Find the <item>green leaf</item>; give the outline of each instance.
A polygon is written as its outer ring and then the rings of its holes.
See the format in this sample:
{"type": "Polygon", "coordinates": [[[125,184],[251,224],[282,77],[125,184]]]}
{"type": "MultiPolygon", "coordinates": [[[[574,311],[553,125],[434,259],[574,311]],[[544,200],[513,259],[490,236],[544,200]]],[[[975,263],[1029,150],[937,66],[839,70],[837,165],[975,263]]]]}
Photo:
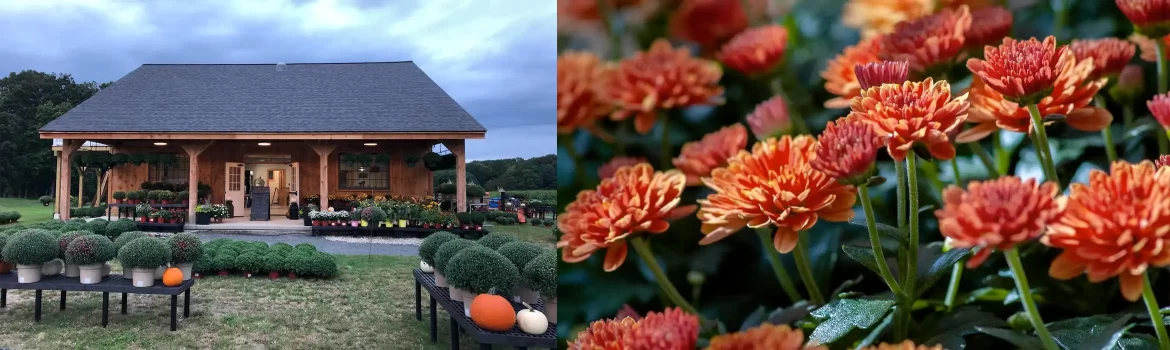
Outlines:
{"type": "Polygon", "coordinates": [[[762,306],[760,306],[745,319],[740,328],[740,331],[744,331],[748,329],[753,328],[759,325],[762,321],[766,313],[766,309],[762,306]]]}
{"type": "Polygon", "coordinates": [[[954,248],[944,253],[930,265],[929,269],[924,274],[920,273],[918,278],[921,282],[917,287],[916,294],[921,295],[936,283],[944,276],[947,276],[951,270],[951,266],[958,262],[964,257],[970,253],[970,249],[966,248],[954,248]]]}
{"type": "Polygon", "coordinates": [[[976,330],[985,334],[1001,339],[1010,343],[1021,349],[1039,349],[1043,348],[1041,341],[1037,338],[1018,332],[1012,330],[997,328],[976,327],[976,330]]]}
{"type": "Polygon", "coordinates": [[[864,298],[839,298],[812,312],[813,317],[824,321],[818,325],[810,335],[810,345],[828,344],[846,335],[855,329],[867,329],[875,324],[885,316],[895,304],[895,300],[866,297],[864,298]]]}
{"type": "Polygon", "coordinates": [[[1003,288],[987,287],[983,287],[971,292],[968,297],[967,301],[968,303],[978,301],[1003,301],[1010,294],[1009,290],[1003,288]]]}
{"type": "Polygon", "coordinates": [[[847,245],[842,245],[842,249],[846,255],[861,264],[875,273],[880,275],[880,271],[877,262],[876,258],[871,247],[863,247],[847,245]]]}
{"type": "Polygon", "coordinates": [[[1155,337],[1145,334],[1127,334],[1119,340],[1116,345],[1116,349],[1125,350],[1154,350],[1158,349],[1158,341],[1155,337]]]}
{"type": "Polygon", "coordinates": [[[1147,133],[1153,130],[1160,129],[1160,125],[1152,118],[1139,118],[1139,120],[1124,133],[1122,140],[1127,140],[1136,137],[1143,137],[1147,133]]]}
{"type": "Polygon", "coordinates": [[[977,327],[1007,327],[1006,323],[991,313],[980,310],[974,307],[966,307],[945,315],[935,321],[922,322],[922,326],[931,327],[922,334],[934,334],[931,338],[921,344],[928,345],[942,345],[944,349],[962,349],[966,348],[964,336],[978,332],[977,327]]]}
{"type": "Polygon", "coordinates": [[[1127,314],[1117,316],[1099,315],[1065,320],[1048,324],[1048,329],[1057,343],[1067,349],[1112,349],[1117,340],[1130,328],[1127,324],[1132,315],[1127,314]]]}
{"type": "Polygon", "coordinates": [[[805,300],[802,300],[786,308],[779,308],[768,315],[768,322],[775,325],[792,324],[806,317],[814,310],[816,306],[805,300]]]}
{"type": "MultiPolygon", "coordinates": [[[[880,238],[890,238],[895,240],[903,247],[909,247],[909,241],[904,232],[893,226],[877,222],[876,227],[880,238]]],[[[856,217],[849,223],[851,224],[859,226],[868,237],[868,228],[864,217],[856,217]]]]}
{"type": "Polygon", "coordinates": [[[1089,349],[1111,350],[1125,334],[1128,330],[1134,326],[1133,324],[1128,324],[1131,315],[1126,315],[1112,323],[1099,334],[1087,340],[1079,345],[1078,348],[1089,349]]]}

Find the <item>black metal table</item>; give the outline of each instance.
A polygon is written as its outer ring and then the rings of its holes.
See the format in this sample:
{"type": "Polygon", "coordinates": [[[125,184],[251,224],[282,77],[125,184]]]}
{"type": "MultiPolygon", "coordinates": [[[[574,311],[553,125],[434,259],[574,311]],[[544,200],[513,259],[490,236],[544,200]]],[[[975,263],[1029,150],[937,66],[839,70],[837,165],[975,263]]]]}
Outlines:
{"type": "Polygon", "coordinates": [[[139,231],[143,231],[152,232],[156,231],[161,232],[173,232],[177,233],[183,231],[186,222],[172,223],[167,223],[135,222],[136,226],[139,231]]]}
{"type": "Polygon", "coordinates": [[[432,233],[443,231],[447,231],[465,238],[476,238],[491,233],[487,227],[482,230],[465,230],[457,228],[450,229],[434,228],[408,227],[356,227],[348,226],[313,226],[311,230],[311,236],[324,235],[370,236],[381,237],[424,237],[432,233]]]}
{"type": "MultiPolygon", "coordinates": [[[[547,330],[542,335],[533,335],[523,332],[516,326],[506,332],[499,332],[482,329],[463,313],[463,302],[450,299],[448,288],[435,286],[434,276],[430,273],[425,273],[418,269],[414,269],[413,274],[415,279],[416,299],[416,319],[422,321],[421,303],[421,291],[425,288],[430,296],[430,339],[432,343],[437,342],[437,325],[436,302],[446,310],[450,317],[450,335],[451,349],[459,349],[459,330],[462,329],[479,344],[481,349],[491,349],[492,344],[511,346],[521,349],[531,347],[555,349],[557,345],[556,324],[550,324],[547,330]]],[[[534,309],[543,311],[543,303],[531,304],[534,309]]],[[[521,304],[511,303],[517,312],[525,308],[521,304]]]]}
{"type": "Polygon", "coordinates": [[[103,297],[102,308],[102,326],[106,327],[108,323],[109,293],[121,293],[121,314],[127,314],[127,308],[128,294],[143,294],[166,295],[171,296],[170,307],[170,331],[177,331],[177,302],[179,293],[184,295],[183,318],[189,317],[190,309],[190,288],[194,285],[195,279],[190,279],[175,287],[167,287],[158,282],[152,287],[135,287],[132,283],[132,279],[124,278],[120,275],[109,275],[98,284],[81,284],[77,277],[53,276],[44,276],[41,281],[34,283],[18,283],[17,273],[0,274],[0,308],[6,307],[6,298],[8,289],[21,290],[35,290],[34,315],[34,321],[41,322],[42,292],[46,290],[61,291],[60,310],[66,309],[67,291],[102,292],[103,297]]]}

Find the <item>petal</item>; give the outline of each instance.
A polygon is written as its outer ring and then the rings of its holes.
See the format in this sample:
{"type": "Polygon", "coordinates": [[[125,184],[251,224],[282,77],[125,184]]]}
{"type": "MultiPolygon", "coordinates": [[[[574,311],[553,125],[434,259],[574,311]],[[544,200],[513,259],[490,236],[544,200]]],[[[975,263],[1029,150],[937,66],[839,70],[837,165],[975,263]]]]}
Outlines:
{"type": "Polygon", "coordinates": [[[976,125],[961,132],[956,138],[956,143],[966,143],[978,141],[999,130],[998,126],[993,122],[981,123],[976,125]]]}
{"type": "Polygon", "coordinates": [[[679,206],[669,211],[663,219],[667,221],[677,220],[683,218],[692,214],[698,209],[698,205],[691,205],[679,206]]]}
{"type": "Polygon", "coordinates": [[[1107,109],[1092,107],[1087,107],[1074,110],[1066,116],[1066,122],[1073,128],[1083,131],[1099,131],[1109,126],[1113,119],[1112,115],[1107,109]]]}
{"type": "Polygon", "coordinates": [[[1052,261],[1049,271],[1049,275],[1054,278],[1061,280],[1068,280],[1074,278],[1084,272],[1086,266],[1085,263],[1074,260],[1076,255],[1069,251],[1064,251],[1052,261]]]}
{"type": "Polygon", "coordinates": [[[640,134],[644,135],[649,133],[653,127],[656,120],[655,113],[639,113],[635,118],[635,130],[640,134]]]}
{"type": "Polygon", "coordinates": [[[993,250],[992,248],[986,247],[981,248],[977,248],[977,250],[966,263],[966,267],[969,269],[973,269],[979,266],[989,257],[993,250]]]}
{"type": "Polygon", "coordinates": [[[799,235],[797,231],[794,231],[784,227],[779,227],[776,231],[774,237],[774,248],[781,253],[788,253],[792,251],[798,243],[799,235]]]}
{"type": "Polygon", "coordinates": [[[623,241],[612,244],[608,247],[603,265],[604,271],[609,272],[615,271],[619,267],[620,267],[626,258],[628,253],[628,249],[626,243],[623,241]]]}
{"type": "Polygon", "coordinates": [[[1123,273],[1119,275],[1119,285],[1123,295],[1128,301],[1133,302],[1137,301],[1141,296],[1144,285],[1144,280],[1142,275],[1135,275],[1127,273],[1123,273]]]}
{"type": "Polygon", "coordinates": [[[938,142],[932,144],[928,146],[928,150],[931,155],[935,158],[941,160],[948,160],[954,158],[956,154],[956,150],[952,144],[948,142],[938,142]]]}
{"type": "Polygon", "coordinates": [[[699,242],[700,245],[706,245],[714,243],[724,238],[741,230],[745,225],[745,221],[741,220],[731,220],[727,223],[718,225],[714,224],[703,224],[701,230],[705,235],[699,242]]]}

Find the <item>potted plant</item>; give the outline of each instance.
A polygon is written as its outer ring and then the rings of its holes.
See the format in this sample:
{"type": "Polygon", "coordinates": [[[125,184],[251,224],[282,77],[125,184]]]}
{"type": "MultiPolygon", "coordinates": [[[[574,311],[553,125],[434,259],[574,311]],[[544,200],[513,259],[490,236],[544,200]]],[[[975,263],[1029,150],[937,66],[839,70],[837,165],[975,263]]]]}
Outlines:
{"type": "Polygon", "coordinates": [[[174,192],[164,190],[160,190],[158,197],[161,204],[168,204],[172,203],[176,196],[174,192]]]}
{"type": "Polygon", "coordinates": [[[282,271],[284,264],[284,256],[280,253],[274,250],[266,254],[263,258],[263,267],[262,271],[269,271],[269,279],[275,280],[280,278],[280,272],[282,271]]]}
{"type": "Polygon", "coordinates": [[[210,205],[196,205],[196,225],[209,225],[211,221],[211,213],[212,209],[210,205]]]}
{"type": "MultiPolygon", "coordinates": [[[[497,250],[500,254],[506,257],[516,267],[518,271],[523,271],[527,264],[546,251],[542,248],[531,243],[520,241],[513,241],[500,246],[497,250]]],[[[521,279],[517,285],[509,293],[513,298],[514,302],[538,303],[539,299],[539,295],[525,279],[521,279]]]]}
{"type": "Polygon", "coordinates": [[[141,191],[131,191],[127,192],[127,202],[130,204],[137,204],[142,198],[142,196],[141,191]]]}
{"type": "Polygon", "coordinates": [[[229,218],[234,218],[234,207],[233,200],[227,199],[229,200],[225,200],[225,204],[224,204],[226,209],[224,217],[229,218]]]}
{"type": "Polygon", "coordinates": [[[554,219],[544,219],[543,222],[545,227],[552,227],[555,223],[556,220],[554,219]]]}
{"type": "Polygon", "coordinates": [[[418,248],[419,257],[421,258],[420,265],[432,268],[435,266],[435,254],[441,245],[448,242],[460,238],[450,232],[440,231],[430,235],[423,239],[418,248]]]}
{"type": "Polygon", "coordinates": [[[61,259],[65,262],[64,267],[64,275],[67,277],[72,277],[74,278],[79,277],[79,269],[77,264],[71,264],[67,258],[66,260],[68,246],[72,240],[85,235],[93,234],[93,232],[87,231],[73,231],[62,234],[57,241],[58,251],[57,258],[61,259]]]}
{"type": "Polygon", "coordinates": [[[557,263],[557,255],[556,251],[548,250],[533,259],[523,268],[523,281],[541,296],[544,303],[544,312],[550,323],[557,323],[557,290],[558,286],[557,263]]]}
{"type": "Polygon", "coordinates": [[[468,214],[470,214],[470,218],[474,226],[476,231],[482,231],[483,225],[486,221],[486,215],[480,212],[472,212],[468,214]]]}
{"type": "Polygon", "coordinates": [[[350,211],[337,211],[333,212],[334,218],[338,225],[339,226],[343,226],[347,223],[351,222],[350,217],[350,211]]]}
{"type": "Polygon", "coordinates": [[[213,259],[211,264],[213,269],[217,272],[218,276],[228,276],[230,270],[236,269],[236,259],[238,255],[234,250],[218,251],[213,259]]]}
{"type": "Polygon", "coordinates": [[[160,193],[163,191],[157,190],[151,190],[146,193],[146,197],[150,205],[151,204],[158,204],[160,193]]]}
{"type": "Polygon", "coordinates": [[[253,251],[247,251],[238,255],[235,262],[237,269],[245,273],[246,278],[251,278],[253,274],[263,270],[265,264],[262,256],[253,251]]]}
{"type": "Polygon", "coordinates": [[[126,192],[121,191],[117,191],[112,194],[113,199],[117,201],[118,204],[124,203],[124,201],[127,196],[126,192]]]}
{"type": "Polygon", "coordinates": [[[131,269],[132,282],[135,287],[150,287],[154,285],[156,271],[159,267],[167,264],[172,254],[170,245],[166,244],[163,240],[148,237],[131,240],[118,250],[118,257],[124,266],[131,269]]]}
{"type": "Polygon", "coordinates": [[[520,279],[519,271],[506,257],[488,247],[480,246],[472,246],[461,251],[451,258],[446,267],[448,273],[447,277],[449,285],[466,291],[462,296],[465,314],[470,317],[470,306],[472,301],[481,294],[485,294],[495,291],[511,291],[520,279]]]}
{"type": "Polygon", "coordinates": [[[100,283],[104,275],[102,273],[105,263],[115,257],[116,253],[113,242],[104,236],[96,235],[85,235],[76,238],[70,241],[65,253],[65,260],[67,265],[71,264],[79,267],[79,279],[81,284],[93,284],[100,283]]]}
{"type": "Polygon", "coordinates": [[[472,224],[471,222],[470,213],[464,212],[456,213],[456,216],[459,223],[461,229],[466,230],[470,229],[472,224]]]}
{"type": "Polygon", "coordinates": [[[538,218],[533,218],[529,220],[532,226],[539,226],[542,224],[542,220],[538,218]]]}
{"type": "Polygon", "coordinates": [[[53,260],[58,256],[58,247],[50,231],[39,229],[26,230],[11,237],[4,246],[0,254],[5,262],[17,264],[18,283],[34,283],[40,281],[42,274],[43,264],[53,260]]]}
{"type": "Polygon", "coordinates": [[[189,196],[190,193],[189,190],[184,190],[179,192],[178,192],[175,199],[177,203],[188,204],[190,199],[189,196]]]}
{"type": "Polygon", "coordinates": [[[53,200],[51,197],[47,196],[43,196],[39,197],[39,202],[44,206],[50,206],[51,203],[52,205],[53,200]]]}
{"type": "Polygon", "coordinates": [[[319,226],[313,224],[313,221],[311,215],[314,212],[318,211],[318,205],[310,203],[301,208],[301,217],[303,220],[304,226],[319,226]]]}
{"type": "Polygon", "coordinates": [[[385,221],[387,216],[385,211],[379,207],[375,206],[370,206],[372,207],[366,208],[371,211],[371,216],[370,221],[372,225],[379,226],[383,225],[385,221]]]}
{"type": "Polygon", "coordinates": [[[373,218],[373,214],[372,207],[367,207],[357,210],[359,211],[360,225],[362,227],[367,227],[373,218]]]}
{"type": "Polygon", "coordinates": [[[285,256],[283,268],[284,271],[288,271],[288,278],[292,279],[296,279],[299,274],[306,274],[310,269],[310,253],[298,249],[289,253],[285,256]]]}
{"type": "MultiPolygon", "coordinates": [[[[433,267],[435,270],[435,284],[439,287],[448,287],[447,272],[447,264],[451,258],[459,252],[469,247],[480,245],[474,241],[460,238],[456,238],[440,244],[434,255],[433,262],[433,267]]],[[[461,291],[456,288],[451,288],[449,292],[452,300],[458,300],[461,296],[461,291]]]]}
{"type": "Polygon", "coordinates": [[[173,218],[173,214],[171,211],[167,210],[160,210],[158,211],[157,212],[157,219],[156,221],[160,223],[165,223],[169,221],[173,218]]]}
{"type": "Polygon", "coordinates": [[[201,240],[193,235],[185,233],[179,233],[170,237],[169,242],[172,254],[171,259],[173,266],[178,268],[182,273],[184,281],[191,279],[193,270],[193,265],[204,255],[203,246],[201,240]]]}

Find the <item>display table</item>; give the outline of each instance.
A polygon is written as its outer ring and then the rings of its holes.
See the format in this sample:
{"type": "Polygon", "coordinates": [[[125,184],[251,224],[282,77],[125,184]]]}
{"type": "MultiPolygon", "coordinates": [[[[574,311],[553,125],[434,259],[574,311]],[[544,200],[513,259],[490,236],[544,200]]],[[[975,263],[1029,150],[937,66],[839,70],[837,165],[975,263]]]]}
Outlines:
{"type": "Polygon", "coordinates": [[[172,287],[163,286],[159,280],[153,287],[133,287],[131,279],[116,274],[105,277],[102,282],[95,284],[81,284],[78,277],[66,277],[61,275],[43,277],[41,281],[34,283],[18,283],[17,273],[0,274],[0,308],[6,307],[7,291],[11,289],[18,290],[35,290],[34,313],[34,321],[41,322],[42,291],[48,290],[61,292],[60,309],[66,310],[67,291],[102,292],[102,326],[106,327],[108,323],[109,293],[121,293],[121,314],[127,314],[127,308],[128,294],[142,294],[165,295],[171,296],[170,309],[170,326],[171,332],[177,330],[177,301],[179,293],[184,295],[183,318],[189,317],[190,305],[190,289],[196,283],[194,279],[185,281],[178,286],[172,287]]]}
{"type": "MultiPolygon", "coordinates": [[[[425,273],[418,269],[414,269],[413,274],[415,279],[416,299],[416,319],[422,321],[422,315],[421,308],[422,300],[421,292],[424,288],[430,295],[430,339],[432,343],[437,342],[437,325],[436,304],[442,305],[450,317],[450,342],[451,349],[459,349],[459,329],[476,341],[482,349],[491,349],[493,344],[516,347],[518,349],[525,349],[531,347],[555,349],[557,347],[556,324],[550,324],[547,330],[542,335],[534,335],[522,332],[517,326],[506,332],[498,332],[485,330],[477,326],[469,317],[465,316],[462,302],[449,299],[449,292],[447,288],[435,286],[434,275],[430,273],[425,273]]],[[[543,311],[543,303],[538,303],[530,306],[537,310],[543,311]]],[[[517,303],[512,303],[515,312],[519,311],[525,307],[517,303]]]]}

